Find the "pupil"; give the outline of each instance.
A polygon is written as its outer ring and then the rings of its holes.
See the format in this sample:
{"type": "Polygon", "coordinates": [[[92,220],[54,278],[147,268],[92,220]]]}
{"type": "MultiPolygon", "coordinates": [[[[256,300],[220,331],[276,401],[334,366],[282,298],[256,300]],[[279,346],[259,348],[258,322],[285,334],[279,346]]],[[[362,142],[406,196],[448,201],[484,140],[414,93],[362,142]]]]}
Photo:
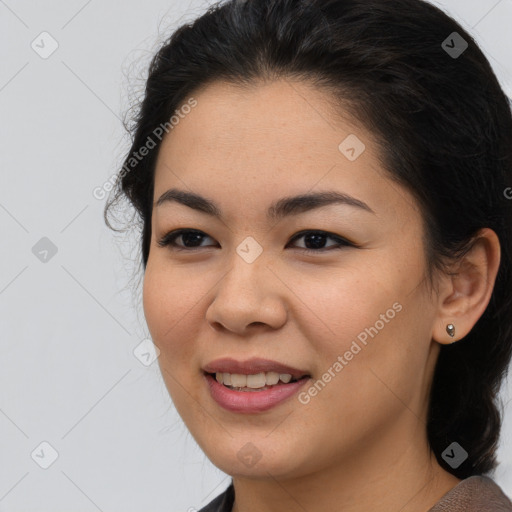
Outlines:
{"type": "MultiPolygon", "coordinates": [[[[316,242],[313,242],[313,248],[321,248],[323,247],[323,243],[319,242],[318,238],[319,239],[325,243],[325,239],[326,235],[320,234],[309,234],[311,235],[306,235],[305,240],[305,241],[312,238],[316,238],[316,242]]],[[[308,245],[306,242],[306,246],[308,245]]]]}
{"type": "Polygon", "coordinates": [[[185,233],[181,235],[182,237],[183,242],[185,246],[188,246],[188,243],[192,241],[192,246],[197,246],[193,243],[194,241],[194,236],[196,240],[198,243],[199,241],[198,246],[200,243],[202,235],[198,233],[185,233]]]}

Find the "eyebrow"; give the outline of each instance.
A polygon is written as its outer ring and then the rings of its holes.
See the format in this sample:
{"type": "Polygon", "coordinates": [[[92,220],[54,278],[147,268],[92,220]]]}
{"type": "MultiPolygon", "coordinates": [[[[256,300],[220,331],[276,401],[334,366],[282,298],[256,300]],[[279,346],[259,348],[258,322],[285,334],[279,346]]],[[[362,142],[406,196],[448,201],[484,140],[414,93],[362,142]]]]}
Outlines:
{"type": "MultiPolygon", "coordinates": [[[[333,204],[342,204],[352,206],[374,214],[375,213],[366,203],[347,194],[335,191],[323,191],[321,192],[311,193],[292,196],[282,198],[272,203],[267,212],[267,217],[271,220],[278,220],[291,215],[297,215],[318,208],[327,206],[333,204]]],[[[155,208],[164,204],[175,202],[217,218],[222,218],[222,212],[215,202],[198,194],[174,188],[172,188],[163,193],[154,204],[155,208]]]]}

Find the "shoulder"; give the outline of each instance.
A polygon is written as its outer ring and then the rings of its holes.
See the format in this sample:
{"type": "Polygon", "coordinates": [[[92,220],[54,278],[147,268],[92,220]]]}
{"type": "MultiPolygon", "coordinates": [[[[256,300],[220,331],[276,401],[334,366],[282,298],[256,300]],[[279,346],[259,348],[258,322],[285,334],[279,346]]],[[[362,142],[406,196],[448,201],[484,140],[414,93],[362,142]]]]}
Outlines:
{"type": "Polygon", "coordinates": [[[484,476],[472,476],[463,480],[446,494],[441,499],[438,503],[427,512],[512,512],[512,503],[502,490],[491,478],[484,476]]]}
{"type": "Polygon", "coordinates": [[[219,495],[210,502],[204,507],[197,512],[231,512],[234,500],[234,488],[232,479],[230,484],[224,492],[219,495]]]}
{"type": "MultiPolygon", "coordinates": [[[[484,476],[473,476],[463,480],[445,495],[441,499],[438,503],[427,512],[512,512],[512,503],[502,490],[491,478],[484,476]]],[[[231,512],[234,500],[234,493],[233,480],[230,485],[219,495],[197,512],[231,512]]]]}

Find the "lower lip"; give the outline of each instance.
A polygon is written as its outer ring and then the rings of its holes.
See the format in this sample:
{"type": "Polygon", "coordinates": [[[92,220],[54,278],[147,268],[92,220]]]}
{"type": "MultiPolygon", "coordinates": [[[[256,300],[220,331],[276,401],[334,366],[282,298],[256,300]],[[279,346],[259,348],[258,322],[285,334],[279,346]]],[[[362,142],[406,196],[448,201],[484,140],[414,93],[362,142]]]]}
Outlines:
{"type": "Polygon", "coordinates": [[[260,391],[238,391],[232,390],[221,384],[213,377],[209,374],[203,374],[209,387],[212,398],[221,406],[229,411],[243,413],[252,413],[265,411],[277,405],[293,395],[311,379],[305,378],[286,384],[282,383],[274,386],[269,389],[260,391]]]}

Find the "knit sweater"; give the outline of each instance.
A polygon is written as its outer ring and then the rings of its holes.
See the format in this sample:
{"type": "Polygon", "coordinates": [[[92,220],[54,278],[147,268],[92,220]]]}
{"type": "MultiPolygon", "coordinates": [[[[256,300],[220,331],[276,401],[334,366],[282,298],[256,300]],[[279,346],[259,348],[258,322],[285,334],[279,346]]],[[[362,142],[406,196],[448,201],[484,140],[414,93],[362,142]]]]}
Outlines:
{"type": "MultiPolygon", "coordinates": [[[[491,478],[484,476],[472,476],[463,480],[443,496],[428,512],[512,512],[512,503],[497,484],[491,478]]],[[[232,512],[232,508],[234,501],[234,488],[232,480],[228,488],[199,511],[200,512],[232,512]]]]}

